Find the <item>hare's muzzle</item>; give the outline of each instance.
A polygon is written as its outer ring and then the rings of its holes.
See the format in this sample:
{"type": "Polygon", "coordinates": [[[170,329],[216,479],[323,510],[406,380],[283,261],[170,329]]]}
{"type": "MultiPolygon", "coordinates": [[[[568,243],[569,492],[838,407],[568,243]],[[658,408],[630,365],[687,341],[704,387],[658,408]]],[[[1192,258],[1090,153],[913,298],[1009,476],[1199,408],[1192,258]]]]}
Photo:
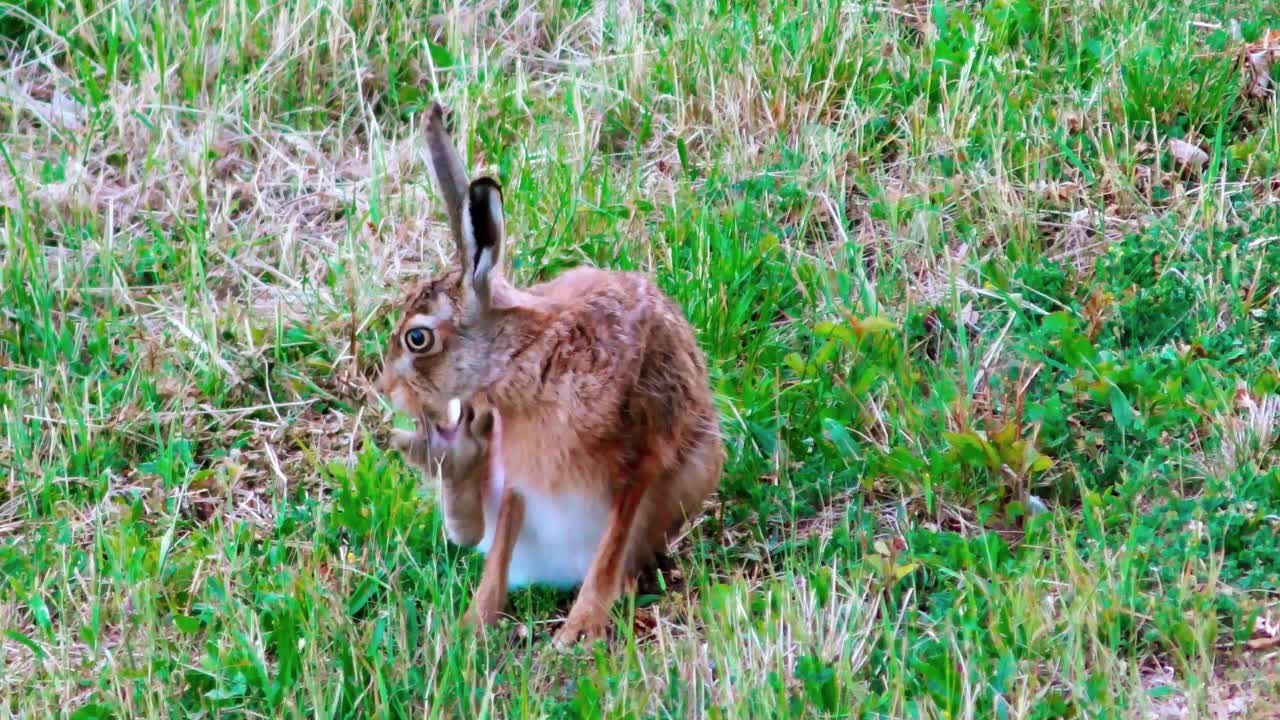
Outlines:
{"type": "Polygon", "coordinates": [[[421,411],[417,403],[413,401],[413,394],[407,383],[392,369],[385,369],[374,383],[374,388],[396,411],[410,415],[417,415],[421,411]]]}
{"type": "Polygon", "coordinates": [[[374,383],[375,390],[381,395],[389,397],[394,385],[394,381],[391,377],[389,372],[384,369],[378,376],[374,383]]]}
{"type": "Polygon", "coordinates": [[[395,374],[385,369],[378,377],[374,384],[375,390],[383,397],[396,406],[397,410],[404,411],[400,406],[401,402],[396,396],[398,395],[397,391],[401,384],[395,374]]]}
{"type": "Polygon", "coordinates": [[[434,422],[434,431],[445,443],[452,443],[458,436],[462,427],[463,407],[460,399],[454,398],[448,402],[445,421],[441,422],[434,422]]]}

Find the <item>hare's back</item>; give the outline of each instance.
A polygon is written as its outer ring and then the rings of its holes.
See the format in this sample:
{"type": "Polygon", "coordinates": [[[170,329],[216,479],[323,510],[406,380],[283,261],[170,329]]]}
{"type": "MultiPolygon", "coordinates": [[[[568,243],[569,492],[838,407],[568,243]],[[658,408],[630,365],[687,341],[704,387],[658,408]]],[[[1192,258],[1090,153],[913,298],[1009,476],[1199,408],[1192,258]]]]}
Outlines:
{"type": "Polygon", "coordinates": [[[527,288],[527,292],[568,306],[583,305],[601,297],[612,297],[642,301],[657,290],[646,276],[638,273],[608,270],[585,266],[580,266],[566,271],[546,282],[527,288]]]}
{"type": "Polygon", "coordinates": [[[633,356],[644,356],[656,353],[663,359],[672,354],[688,360],[690,366],[684,370],[687,380],[700,381],[705,375],[701,353],[697,346],[693,330],[681,308],[657,286],[651,278],[643,273],[606,270],[589,267],[576,267],[545,283],[529,288],[529,292],[551,301],[558,309],[559,316],[572,324],[594,326],[590,336],[611,351],[633,356]]]}

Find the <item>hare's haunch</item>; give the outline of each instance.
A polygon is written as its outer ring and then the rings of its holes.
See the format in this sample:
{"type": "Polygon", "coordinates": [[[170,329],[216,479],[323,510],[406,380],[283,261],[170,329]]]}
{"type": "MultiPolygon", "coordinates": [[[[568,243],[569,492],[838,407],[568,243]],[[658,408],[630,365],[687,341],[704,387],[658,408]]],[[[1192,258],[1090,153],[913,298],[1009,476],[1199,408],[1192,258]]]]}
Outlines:
{"type": "Polygon", "coordinates": [[[378,388],[402,411],[419,418],[418,432],[396,442],[419,465],[436,456],[442,466],[460,452],[454,478],[443,466],[446,525],[456,543],[474,545],[486,554],[485,568],[468,619],[481,623],[492,622],[504,608],[507,587],[533,583],[582,586],[556,641],[562,644],[602,635],[608,624],[608,610],[629,581],[662,550],[719,483],[723,460],[719,419],[711,397],[704,357],[681,310],[645,275],[580,267],[540,285],[517,289],[506,280],[502,267],[505,237],[501,187],[489,177],[471,180],[444,127],[442,108],[432,105],[426,133],[432,175],[447,212],[457,251],[454,265],[410,291],[398,326],[388,345],[378,388]],[[449,405],[453,398],[462,398],[461,424],[449,405]]]}

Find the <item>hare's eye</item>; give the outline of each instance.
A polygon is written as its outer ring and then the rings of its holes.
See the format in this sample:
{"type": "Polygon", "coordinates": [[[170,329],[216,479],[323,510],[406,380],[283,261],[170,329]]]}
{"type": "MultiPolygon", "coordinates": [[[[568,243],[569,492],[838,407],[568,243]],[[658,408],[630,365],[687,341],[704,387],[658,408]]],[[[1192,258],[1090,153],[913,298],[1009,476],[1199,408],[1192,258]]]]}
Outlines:
{"type": "Polygon", "coordinates": [[[411,352],[420,353],[426,352],[431,349],[434,342],[434,334],[431,329],[424,327],[415,327],[406,331],[404,335],[404,344],[411,352]]]}

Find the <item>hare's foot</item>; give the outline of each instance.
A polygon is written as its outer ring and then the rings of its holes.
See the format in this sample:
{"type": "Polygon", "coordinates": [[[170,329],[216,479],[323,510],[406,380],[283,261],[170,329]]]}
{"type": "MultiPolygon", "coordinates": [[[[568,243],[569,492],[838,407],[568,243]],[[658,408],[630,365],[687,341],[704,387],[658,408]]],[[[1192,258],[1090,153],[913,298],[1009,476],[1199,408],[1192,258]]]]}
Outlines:
{"type": "Polygon", "coordinates": [[[610,622],[609,612],[593,605],[590,609],[579,610],[576,606],[565,622],[556,633],[553,639],[554,644],[561,649],[567,649],[581,642],[591,643],[604,638],[610,622]]]}
{"type": "Polygon", "coordinates": [[[496,624],[501,616],[505,597],[501,598],[494,597],[490,594],[479,592],[470,607],[463,616],[462,620],[463,626],[478,629],[496,624]]]}

